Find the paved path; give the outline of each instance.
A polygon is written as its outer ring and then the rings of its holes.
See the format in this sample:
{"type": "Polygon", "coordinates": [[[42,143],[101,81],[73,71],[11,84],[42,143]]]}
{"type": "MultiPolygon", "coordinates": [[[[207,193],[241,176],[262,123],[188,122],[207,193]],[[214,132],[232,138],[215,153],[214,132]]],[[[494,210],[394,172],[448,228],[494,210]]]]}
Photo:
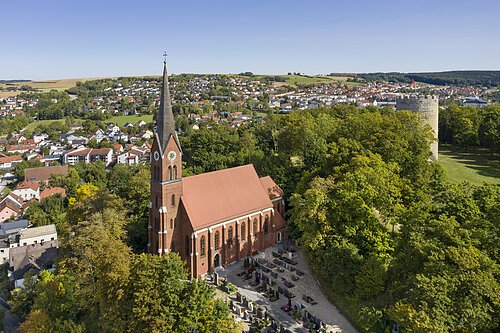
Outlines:
{"type": "MultiPolygon", "coordinates": [[[[290,289],[296,296],[292,300],[292,304],[300,303],[306,306],[306,310],[327,324],[328,328],[327,332],[357,333],[357,331],[351,324],[338,310],[334,305],[330,303],[313,275],[301,250],[296,247],[297,251],[295,253],[298,263],[295,267],[305,273],[298,281],[292,281],[291,277],[293,273],[287,270],[280,274],[279,278],[284,277],[296,286],[290,289]],[[314,305],[309,305],[301,299],[303,294],[310,296],[318,303],[314,305]]],[[[274,302],[269,301],[253,287],[248,284],[251,280],[245,281],[243,278],[236,275],[243,270],[243,262],[241,261],[228,267],[219,273],[227,276],[228,281],[232,283],[238,287],[240,293],[257,304],[266,308],[273,317],[278,320],[292,332],[308,332],[290,316],[279,308],[287,303],[287,298],[281,295],[280,299],[274,302]]],[[[276,247],[265,250],[263,257],[267,260],[272,261],[272,251],[278,252],[276,247]]]]}

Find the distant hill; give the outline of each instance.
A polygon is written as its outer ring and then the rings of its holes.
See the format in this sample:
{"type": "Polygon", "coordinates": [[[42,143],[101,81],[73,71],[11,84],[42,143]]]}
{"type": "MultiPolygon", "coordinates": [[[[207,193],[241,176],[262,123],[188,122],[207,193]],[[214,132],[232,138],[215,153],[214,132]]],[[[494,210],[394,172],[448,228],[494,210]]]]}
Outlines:
{"type": "Polygon", "coordinates": [[[27,80],[21,79],[22,80],[17,79],[19,80],[0,80],[0,84],[14,83],[19,82],[31,82],[31,80],[27,80]]]}
{"type": "Polygon", "coordinates": [[[413,73],[402,73],[398,72],[378,73],[360,73],[356,74],[336,73],[331,73],[332,76],[343,76],[347,75],[357,78],[361,78],[367,81],[378,81],[401,82],[410,82],[414,81],[438,85],[478,86],[483,86],[496,87],[500,86],[500,71],[480,70],[476,70],[464,71],[458,70],[456,71],[433,72],[413,73]]]}

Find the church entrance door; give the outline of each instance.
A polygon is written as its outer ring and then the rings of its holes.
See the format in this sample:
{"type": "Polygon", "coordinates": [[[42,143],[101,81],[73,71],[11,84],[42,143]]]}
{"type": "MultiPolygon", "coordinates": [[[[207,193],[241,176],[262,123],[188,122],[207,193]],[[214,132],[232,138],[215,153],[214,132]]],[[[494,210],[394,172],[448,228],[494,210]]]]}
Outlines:
{"type": "Polygon", "coordinates": [[[220,262],[220,254],[217,253],[214,257],[214,268],[215,268],[219,267],[221,263],[220,262]]]}

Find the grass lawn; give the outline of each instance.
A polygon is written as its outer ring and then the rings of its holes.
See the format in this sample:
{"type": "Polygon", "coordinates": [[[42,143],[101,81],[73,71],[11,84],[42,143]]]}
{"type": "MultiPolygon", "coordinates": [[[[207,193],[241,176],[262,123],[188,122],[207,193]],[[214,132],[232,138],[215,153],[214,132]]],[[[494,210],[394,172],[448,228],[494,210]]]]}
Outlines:
{"type": "Polygon", "coordinates": [[[31,123],[25,127],[23,131],[27,131],[30,132],[36,129],[36,127],[42,124],[47,125],[56,122],[64,122],[64,120],[58,119],[54,120],[37,120],[31,123]]]}
{"type": "Polygon", "coordinates": [[[111,122],[116,124],[120,127],[122,127],[125,123],[129,122],[135,125],[135,124],[141,120],[143,120],[147,123],[152,123],[153,121],[153,115],[138,115],[140,116],[134,115],[130,115],[132,116],[114,116],[104,122],[109,123],[111,122]]]}
{"type": "Polygon", "coordinates": [[[495,184],[500,184],[500,161],[497,156],[491,157],[489,153],[484,151],[478,152],[461,152],[449,147],[440,147],[439,156],[439,163],[445,171],[448,178],[451,182],[457,182],[467,181],[476,185],[481,185],[483,182],[495,184]]]}

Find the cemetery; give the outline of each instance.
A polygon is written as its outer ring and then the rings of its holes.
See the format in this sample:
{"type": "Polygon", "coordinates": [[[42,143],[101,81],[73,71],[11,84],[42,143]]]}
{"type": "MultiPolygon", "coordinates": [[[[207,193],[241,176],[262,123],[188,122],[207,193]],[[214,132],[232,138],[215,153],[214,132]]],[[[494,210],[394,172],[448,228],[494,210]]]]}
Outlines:
{"type": "Polygon", "coordinates": [[[295,246],[278,245],[263,252],[231,265],[225,268],[218,268],[209,279],[228,295],[226,299],[232,312],[245,323],[245,329],[252,333],[263,332],[287,333],[298,332],[322,332],[326,333],[357,332],[353,326],[342,316],[334,305],[329,302],[318,283],[312,274],[299,248],[295,246]]]}

